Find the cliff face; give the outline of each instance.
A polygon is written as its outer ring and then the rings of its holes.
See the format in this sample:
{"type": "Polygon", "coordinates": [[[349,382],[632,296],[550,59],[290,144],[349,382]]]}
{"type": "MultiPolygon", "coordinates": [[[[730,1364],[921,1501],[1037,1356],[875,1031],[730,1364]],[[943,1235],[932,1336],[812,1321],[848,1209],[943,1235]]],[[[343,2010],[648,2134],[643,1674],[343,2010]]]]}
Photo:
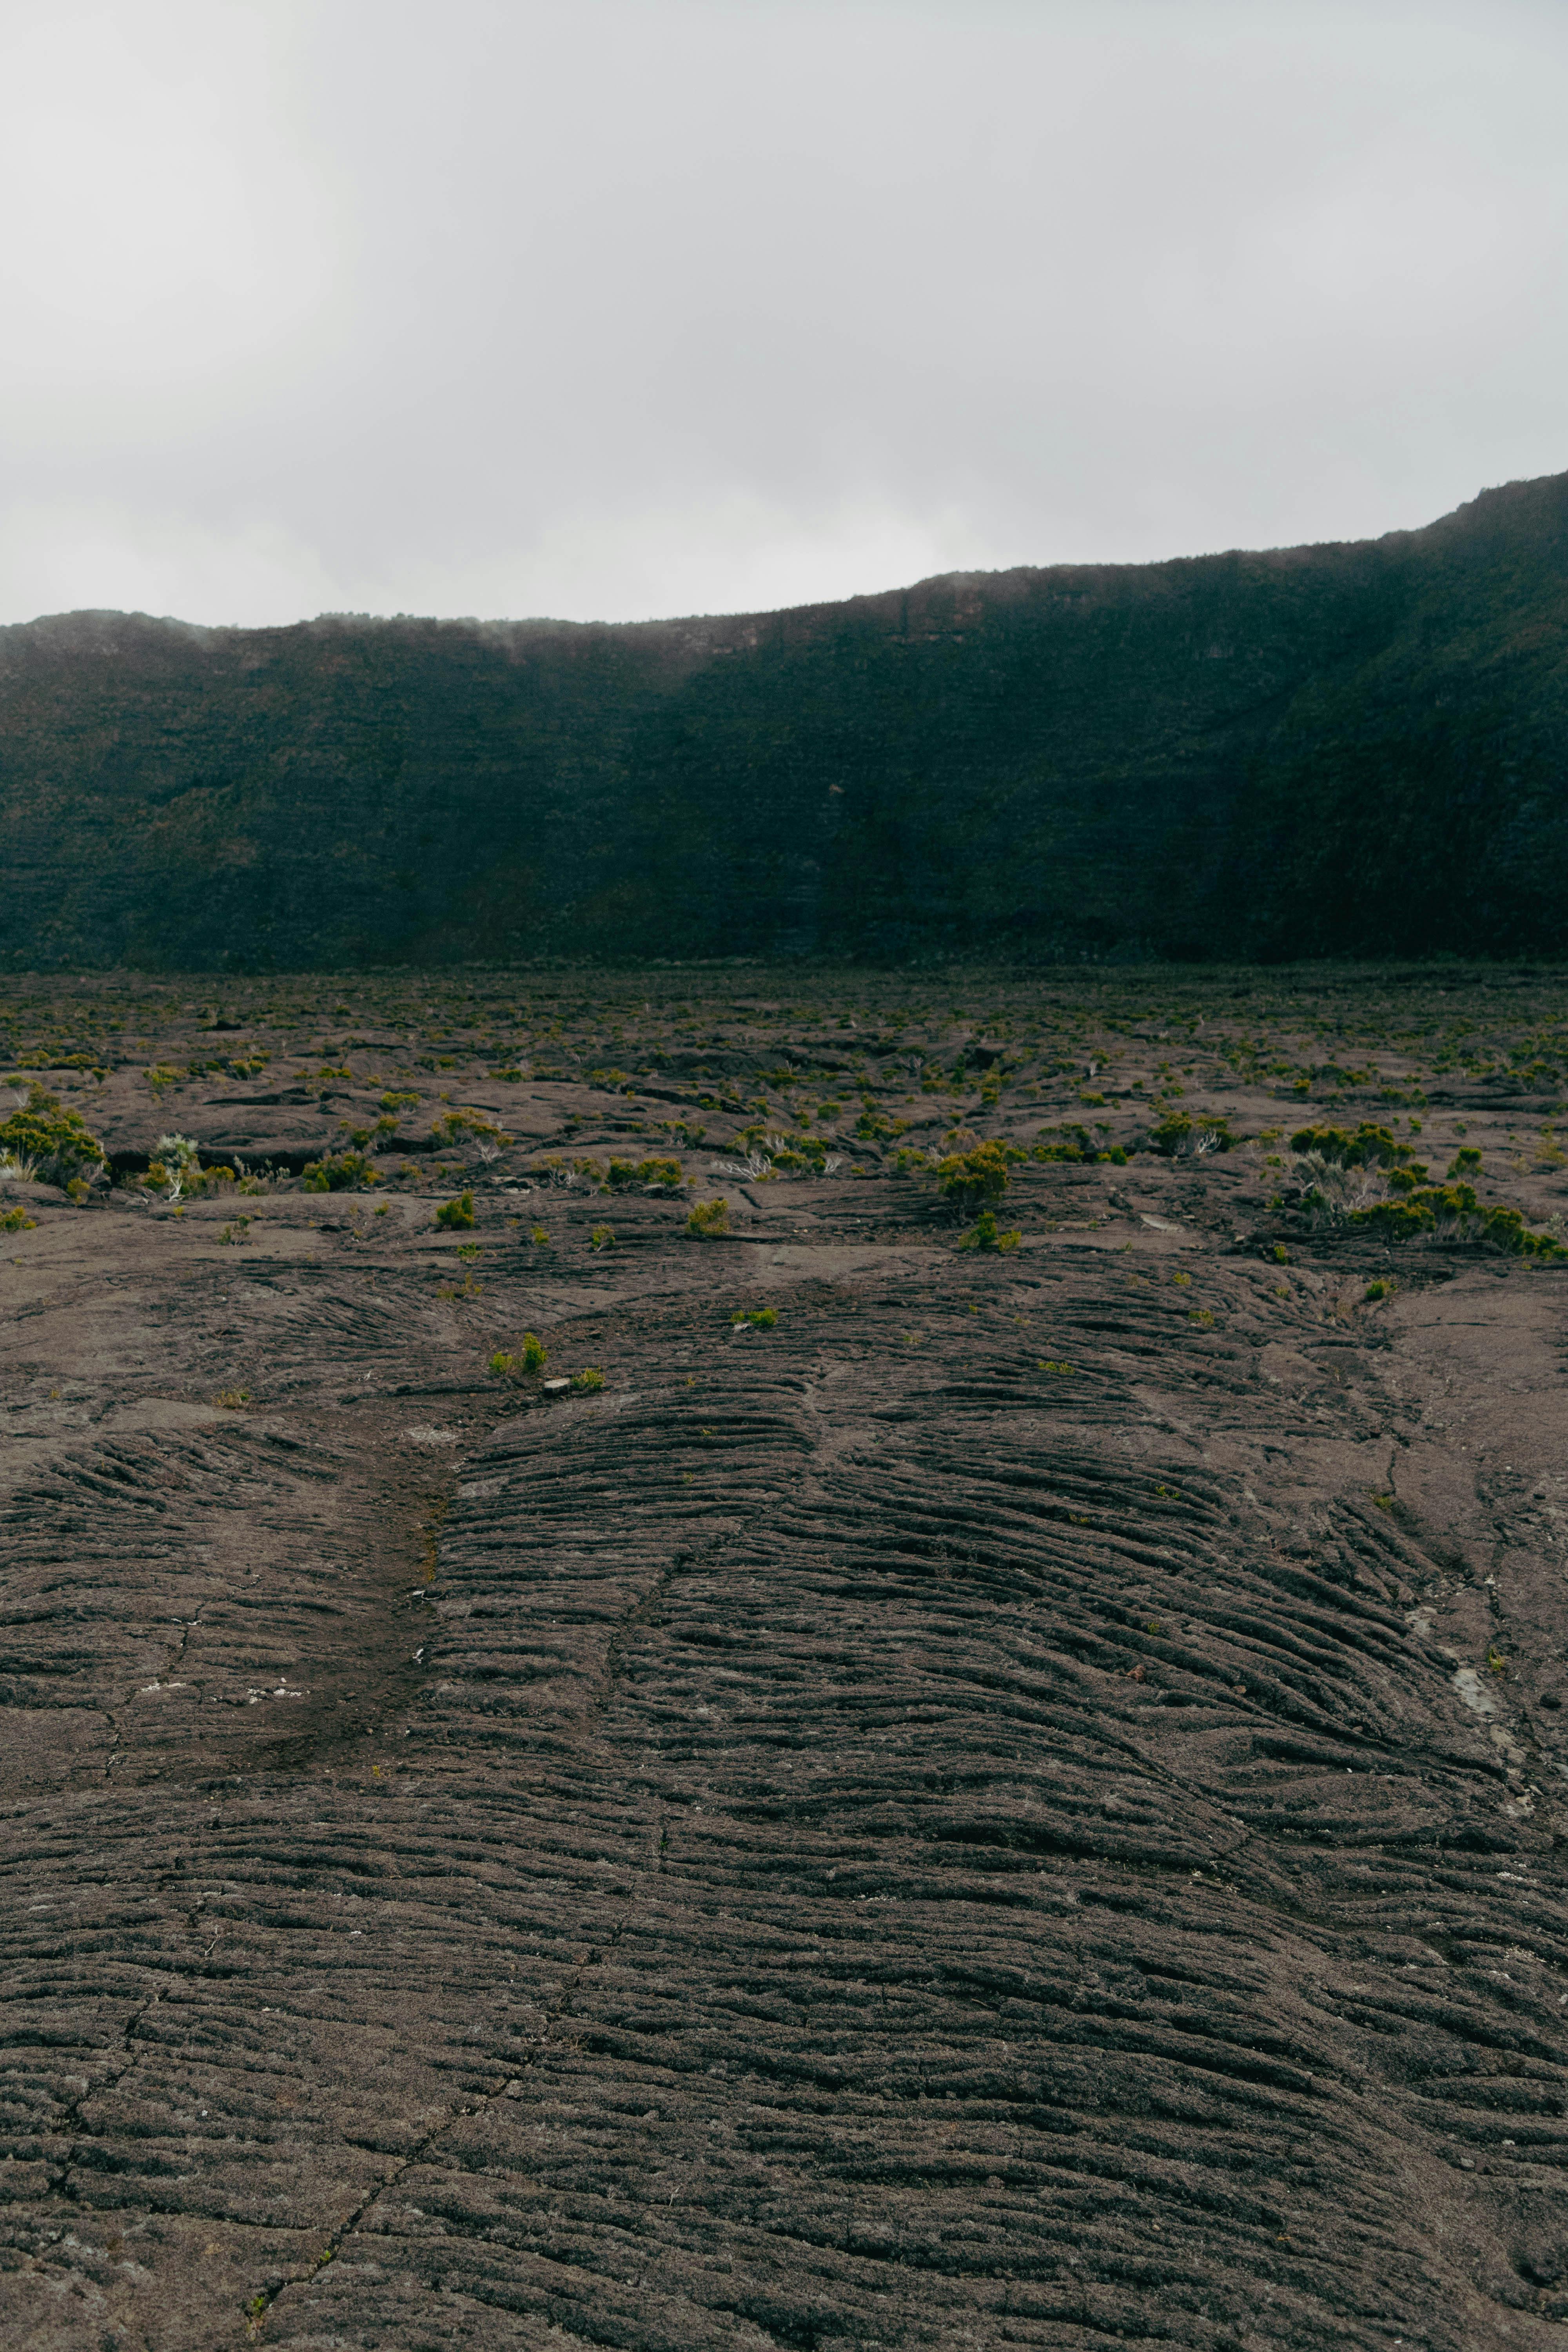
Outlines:
{"type": "Polygon", "coordinates": [[[1124,567],[1067,567],[931,580],[906,592],[771,615],[632,626],[324,620],[283,630],[205,630],[135,615],[79,614],[0,631],[0,957],[9,968],[300,968],[540,955],[639,958],[796,953],[890,959],[954,954],[1264,957],[1309,953],[1563,952],[1568,931],[1568,476],[1493,490],[1429,529],[1369,542],[1124,567]]]}

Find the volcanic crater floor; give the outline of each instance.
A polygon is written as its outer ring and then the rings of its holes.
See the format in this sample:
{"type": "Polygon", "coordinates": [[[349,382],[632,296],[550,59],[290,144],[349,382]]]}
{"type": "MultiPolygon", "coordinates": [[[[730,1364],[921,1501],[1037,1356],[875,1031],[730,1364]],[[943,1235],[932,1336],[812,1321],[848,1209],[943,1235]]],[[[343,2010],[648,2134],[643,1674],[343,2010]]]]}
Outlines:
{"type": "MultiPolygon", "coordinates": [[[[17,1014],[17,1076],[75,1101],[116,1164],[85,1203],[16,1179],[4,1244],[0,2342],[38,2352],[327,2352],[1068,2347],[1537,2348],[1568,2342],[1568,1925],[1562,1898],[1568,1679],[1568,1266],[1442,1240],[1393,1251],[1364,1225],[1281,1208],[1282,1134],[1303,1117],[1389,1119],[1484,1153],[1538,1225],[1561,1200],[1554,1070],[1433,1068],[1447,982],[1197,975],[901,983],[673,972],[620,983],[486,975],[420,982],[34,982],[17,1014]],[[1016,1160],[999,1215],[1017,1246],[967,1249],[930,1172],[896,1167],[929,1110],[931,1149],[1090,1128],[1087,1158],[1016,1160]],[[478,1118],[353,1193],[299,1188],[377,1087],[478,1118]],[[795,1066],[864,1104],[830,1172],[745,1167],[801,1117],[795,1066]],[[1189,1157],[1138,1149],[1177,1039],[1199,1057],[1182,1099],[1229,1121],[1231,1148],[1189,1157]],[[175,1199],[136,1181],[166,1127],[264,1173],[175,1199]],[[683,1190],[598,1189],[608,1154],[676,1152],[683,1190]],[[196,1066],[216,1027],[241,1028],[279,1082],[196,1066]],[[1265,1018],[1306,1043],[1283,1075],[1223,1045],[1265,1018]],[[1003,1082],[1030,1021],[1053,1048],[1032,1081],[1003,1082]],[[331,1076],[279,1072],[300,1021],[331,1076]],[[489,1370],[529,1331],[548,1351],[542,1374],[489,1370]],[[1308,1047],[1355,1024],[1365,1076],[1308,1047]],[[601,992],[617,1036],[573,1055],[601,992]],[[729,1230],[694,1235],[692,1204],[723,1198],[729,1230]],[[487,1025],[468,1056],[449,1027],[462,1004],[487,1025]],[[463,1185],[472,1228],[434,1223],[463,1185]]],[[[1535,1038],[1568,996],[1545,982],[1495,1019],[1535,1038]]]]}

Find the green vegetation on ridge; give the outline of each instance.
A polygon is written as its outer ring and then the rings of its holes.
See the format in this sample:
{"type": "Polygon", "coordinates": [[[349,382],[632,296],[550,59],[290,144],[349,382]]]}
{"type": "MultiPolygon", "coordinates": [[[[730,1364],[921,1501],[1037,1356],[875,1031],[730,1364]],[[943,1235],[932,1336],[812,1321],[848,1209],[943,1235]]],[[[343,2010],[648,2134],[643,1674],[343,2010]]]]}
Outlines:
{"type": "Polygon", "coordinates": [[[1568,725],[1568,476],[1493,490],[1430,528],[1362,544],[934,580],[903,592],[763,617],[617,627],[328,619],[277,631],[203,630],[132,616],[78,614],[0,631],[0,854],[10,879],[0,959],[8,968],[273,970],[546,957],[611,961],[782,955],[891,961],[955,958],[1262,960],[1301,955],[1560,952],[1568,938],[1568,829],[1558,786],[1568,725]]]}

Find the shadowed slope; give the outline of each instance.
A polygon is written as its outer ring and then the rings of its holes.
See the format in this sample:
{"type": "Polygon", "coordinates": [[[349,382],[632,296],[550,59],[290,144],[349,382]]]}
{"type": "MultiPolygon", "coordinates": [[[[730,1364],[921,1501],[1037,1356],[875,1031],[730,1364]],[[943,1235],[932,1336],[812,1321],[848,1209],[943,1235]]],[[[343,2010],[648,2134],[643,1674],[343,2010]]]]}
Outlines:
{"type": "Polygon", "coordinates": [[[0,849],[9,881],[0,951],[15,966],[275,967],[569,953],[607,957],[826,953],[893,959],[1007,948],[1033,955],[1216,955],[1562,949],[1568,876],[1561,780],[1568,744],[1568,476],[1494,490],[1430,529],[1371,542],[1126,567],[1074,567],[932,580],[909,591],[771,615],[615,627],[328,619],[280,631],[201,630],[133,615],[79,614],[0,632],[0,849]]]}

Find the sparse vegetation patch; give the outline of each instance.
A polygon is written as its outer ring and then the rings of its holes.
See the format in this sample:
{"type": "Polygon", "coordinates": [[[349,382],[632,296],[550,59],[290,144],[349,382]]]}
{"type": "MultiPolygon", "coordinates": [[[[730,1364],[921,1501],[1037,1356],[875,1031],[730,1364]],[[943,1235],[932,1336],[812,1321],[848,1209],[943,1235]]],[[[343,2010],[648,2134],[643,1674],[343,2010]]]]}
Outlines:
{"type": "Polygon", "coordinates": [[[26,1102],[0,1122],[0,1174],[14,1173],[64,1188],[74,1180],[91,1181],[101,1174],[106,1161],[103,1148],[78,1112],[63,1108],[57,1097],[37,1084],[29,1086],[26,1102]]]}

